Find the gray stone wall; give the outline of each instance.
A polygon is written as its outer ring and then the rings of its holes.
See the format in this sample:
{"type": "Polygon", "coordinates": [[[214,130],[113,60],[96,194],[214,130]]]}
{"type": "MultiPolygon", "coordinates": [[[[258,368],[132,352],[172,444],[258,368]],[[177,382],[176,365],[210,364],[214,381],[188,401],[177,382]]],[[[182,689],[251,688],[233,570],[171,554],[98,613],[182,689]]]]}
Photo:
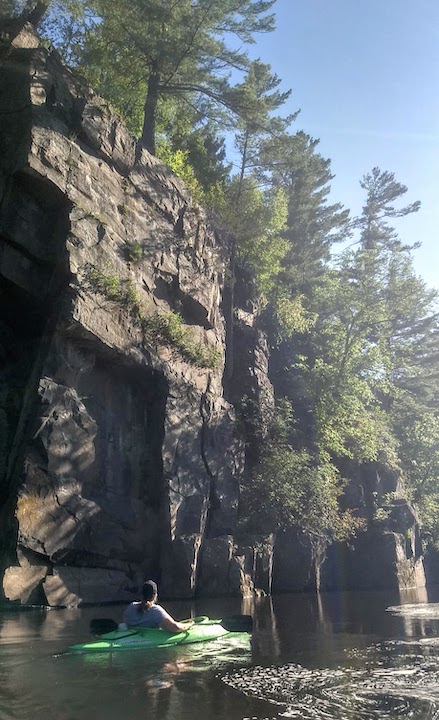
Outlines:
{"type": "Polygon", "coordinates": [[[26,602],[35,597],[54,605],[103,600],[98,585],[108,585],[107,600],[127,599],[147,574],[158,578],[167,596],[190,597],[195,593],[200,573],[199,555],[205,540],[233,534],[238,504],[239,478],[243,465],[242,447],[235,428],[233,407],[223,398],[223,379],[226,327],[221,311],[223,281],[228,263],[229,247],[203,210],[195,206],[182,183],[159,161],[138,148],[112,109],[64,68],[56,54],[37,47],[21,48],[18,41],[4,61],[0,92],[0,113],[10,113],[11,123],[1,129],[0,188],[0,280],[3,305],[0,313],[4,367],[1,380],[3,443],[1,488],[4,496],[2,546],[5,596],[26,602]],[[89,282],[93,276],[117,279],[118,287],[129,290],[145,317],[177,312],[194,347],[215,350],[219,360],[213,368],[190,360],[157,332],[146,333],[129,304],[114,301],[89,282]],[[135,259],[128,251],[136,246],[135,259]]]}

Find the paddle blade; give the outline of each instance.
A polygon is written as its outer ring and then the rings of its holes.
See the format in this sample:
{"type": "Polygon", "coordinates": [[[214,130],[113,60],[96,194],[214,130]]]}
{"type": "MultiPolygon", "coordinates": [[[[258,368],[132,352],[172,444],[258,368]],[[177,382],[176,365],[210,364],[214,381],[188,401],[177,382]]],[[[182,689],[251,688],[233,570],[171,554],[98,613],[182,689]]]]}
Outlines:
{"type": "Polygon", "coordinates": [[[226,617],[220,620],[220,623],[222,627],[230,632],[252,632],[253,628],[253,621],[251,615],[231,615],[233,616],[226,617]]]}
{"type": "Polygon", "coordinates": [[[109,618],[96,618],[91,620],[90,625],[90,632],[95,635],[100,635],[118,630],[118,624],[113,620],[109,618]]]}

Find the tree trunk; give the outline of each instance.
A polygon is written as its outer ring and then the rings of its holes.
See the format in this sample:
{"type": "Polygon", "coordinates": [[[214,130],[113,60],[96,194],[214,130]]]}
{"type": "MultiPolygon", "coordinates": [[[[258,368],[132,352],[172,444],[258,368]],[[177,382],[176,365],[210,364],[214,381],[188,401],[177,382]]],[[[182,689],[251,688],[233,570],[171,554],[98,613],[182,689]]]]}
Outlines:
{"type": "Polygon", "coordinates": [[[27,21],[31,23],[35,28],[37,28],[47,11],[51,0],[47,0],[45,1],[41,1],[37,2],[35,6],[29,13],[27,17],[27,21]]]}
{"type": "Polygon", "coordinates": [[[153,68],[149,77],[147,93],[144,108],[144,116],[142,132],[140,139],[141,145],[147,149],[151,154],[155,154],[156,115],[159,92],[159,75],[157,68],[153,68]]]}
{"type": "Polygon", "coordinates": [[[249,131],[247,126],[245,133],[245,137],[243,150],[242,155],[240,174],[237,199],[238,211],[241,212],[241,199],[244,179],[246,167],[249,137],[249,131]]]}

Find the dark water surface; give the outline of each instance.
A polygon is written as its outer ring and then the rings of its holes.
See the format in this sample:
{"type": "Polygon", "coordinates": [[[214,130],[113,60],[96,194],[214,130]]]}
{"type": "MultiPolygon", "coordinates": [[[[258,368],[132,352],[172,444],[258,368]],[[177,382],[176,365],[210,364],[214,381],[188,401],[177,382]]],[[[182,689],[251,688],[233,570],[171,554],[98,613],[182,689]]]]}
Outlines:
{"type": "Polygon", "coordinates": [[[82,610],[10,611],[0,613],[0,720],[245,720],[276,720],[283,718],[323,720],[373,720],[384,719],[439,720],[439,603],[438,590],[403,595],[383,593],[345,593],[314,595],[284,595],[247,605],[234,601],[201,601],[194,605],[187,603],[164,603],[176,617],[205,614],[213,616],[252,612],[256,626],[252,637],[236,633],[209,643],[161,649],[125,651],[111,654],[71,655],[65,653],[66,646],[89,639],[88,625],[92,617],[112,617],[119,621],[122,608],[90,608],[82,610]]]}

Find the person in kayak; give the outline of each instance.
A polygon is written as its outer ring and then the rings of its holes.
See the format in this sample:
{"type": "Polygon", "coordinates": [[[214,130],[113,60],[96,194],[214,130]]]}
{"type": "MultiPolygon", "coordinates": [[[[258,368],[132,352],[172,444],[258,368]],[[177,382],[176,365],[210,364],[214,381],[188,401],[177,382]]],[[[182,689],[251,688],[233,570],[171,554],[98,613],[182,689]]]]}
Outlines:
{"type": "Polygon", "coordinates": [[[122,625],[129,627],[137,627],[160,628],[168,632],[179,632],[188,630],[193,625],[193,621],[182,622],[178,622],[173,619],[165,609],[156,603],[158,595],[157,585],[153,580],[147,580],[142,587],[142,601],[136,601],[131,603],[125,610],[123,614],[123,621],[122,625]]]}

